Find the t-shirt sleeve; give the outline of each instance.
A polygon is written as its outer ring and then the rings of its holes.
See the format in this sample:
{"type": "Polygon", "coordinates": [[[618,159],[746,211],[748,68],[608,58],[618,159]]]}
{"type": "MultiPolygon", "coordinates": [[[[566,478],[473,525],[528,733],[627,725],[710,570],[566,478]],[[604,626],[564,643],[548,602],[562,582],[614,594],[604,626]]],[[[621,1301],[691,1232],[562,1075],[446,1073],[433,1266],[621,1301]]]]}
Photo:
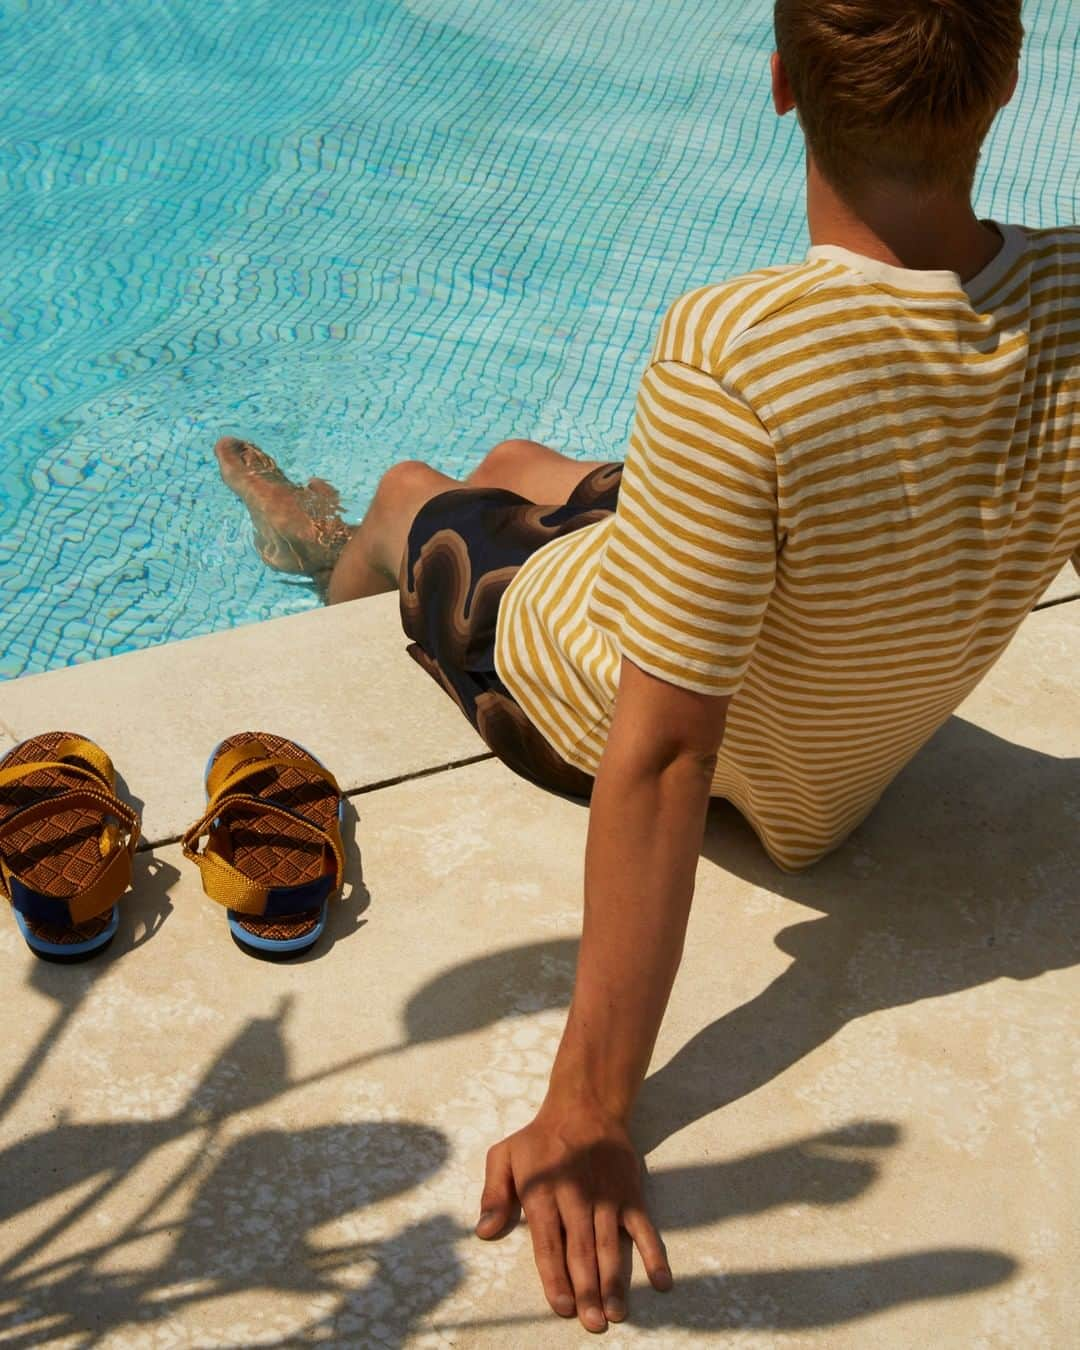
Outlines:
{"type": "Polygon", "coordinates": [[[774,586],[778,541],[776,459],[769,435],[744,399],[720,379],[692,365],[659,360],[643,375],[615,517],[590,598],[589,619],[616,638],[623,654],[646,671],[676,686],[717,697],[734,694],[746,672],[774,586]]]}

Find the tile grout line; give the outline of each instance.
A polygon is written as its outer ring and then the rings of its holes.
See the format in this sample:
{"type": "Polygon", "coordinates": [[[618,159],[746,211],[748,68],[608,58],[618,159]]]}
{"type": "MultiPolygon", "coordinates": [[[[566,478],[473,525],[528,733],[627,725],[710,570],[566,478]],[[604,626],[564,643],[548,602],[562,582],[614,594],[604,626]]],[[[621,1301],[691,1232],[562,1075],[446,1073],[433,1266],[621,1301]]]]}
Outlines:
{"type": "MultiPolygon", "coordinates": [[[[495,759],[495,755],[489,751],[473,756],[418,770],[357,787],[342,793],[343,798],[348,800],[404,783],[418,780],[495,759]]],[[[153,851],[157,848],[169,846],[180,842],[183,836],[178,834],[157,839],[141,838],[137,848],[138,853],[153,851]]]]}

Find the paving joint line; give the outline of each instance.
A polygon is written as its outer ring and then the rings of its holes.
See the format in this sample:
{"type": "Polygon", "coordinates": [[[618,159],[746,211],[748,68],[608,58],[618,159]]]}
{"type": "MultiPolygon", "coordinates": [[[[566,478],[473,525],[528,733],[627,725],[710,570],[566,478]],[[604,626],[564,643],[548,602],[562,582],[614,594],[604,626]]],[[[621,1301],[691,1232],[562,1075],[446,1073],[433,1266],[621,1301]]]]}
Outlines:
{"type": "Polygon", "coordinates": [[[421,779],[497,758],[492,752],[484,752],[472,756],[400,775],[361,786],[343,793],[344,798],[349,799],[407,782],[421,779]]]}
{"type": "MultiPolygon", "coordinates": [[[[342,793],[343,798],[348,800],[390,787],[495,759],[495,755],[489,751],[479,754],[438,765],[405,773],[346,791],[342,793]]],[[[140,853],[179,843],[183,836],[179,834],[158,839],[141,838],[136,851],[140,853]]]]}
{"type": "Polygon", "coordinates": [[[1035,606],[1032,612],[1037,612],[1049,608],[1080,600],[1080,592],[1076,592],[1078,593],[1054,598],[1043,602],[1035,606]]]}

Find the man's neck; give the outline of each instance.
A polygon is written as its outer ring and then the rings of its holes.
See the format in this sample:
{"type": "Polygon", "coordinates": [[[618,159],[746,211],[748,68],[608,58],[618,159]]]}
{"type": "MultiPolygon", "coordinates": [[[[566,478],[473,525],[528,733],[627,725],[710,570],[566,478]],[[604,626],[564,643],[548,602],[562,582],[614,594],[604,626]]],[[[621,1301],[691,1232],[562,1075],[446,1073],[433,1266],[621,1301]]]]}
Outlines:
{"type": "Polygon", "coordinates": [[[976,275],[992,260],[1003,244],[1000,233],[978,221],[968,197],[943,193],[917,198],[899,188],[880,186],[861,193],[856,207],[847,203],[820,174],[812,157],[808,158],[807,209],[812,245],[832,244],[901,268],[953,271],[965,282],[976,275]]]}

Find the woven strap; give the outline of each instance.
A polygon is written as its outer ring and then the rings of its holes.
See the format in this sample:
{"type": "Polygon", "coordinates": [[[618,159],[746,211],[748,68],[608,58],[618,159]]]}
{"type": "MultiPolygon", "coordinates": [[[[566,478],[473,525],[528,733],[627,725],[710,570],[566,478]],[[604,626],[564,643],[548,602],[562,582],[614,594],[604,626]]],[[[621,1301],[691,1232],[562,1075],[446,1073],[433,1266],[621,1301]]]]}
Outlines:
{"type": "Polygon", "coordinates": [[[44,897],[66,904],[72,924],[81,924],[110,908],[130,885],[132,862],[140,832],[139,815],[110,791],[98,785],[98,774],[84,771],[76,765],[39,761],[0,771],[0,787],[32,773],[59,767],[90,780],[92,785],[63,791],[15,812],[0,824],[0,893],[13,904],[13,888],[38,895],[34,887],[10,868],[4,856],[4,843],[11,836],[40,820],[54,817],[74,809],[97,811],[102,817],[101,849],[104,865],[91,884],[72,897],[44,897]],[[108,825],[109,817],[117,819],[123,828],[120,832],[108,825]]]}
{"type": "Polygon", "coordinates": [[[335,795],[340,796],[340,788],[333,775],[312,759],[301,760],[270,756],[258,741],[252,741],[224,753],[215,762],[207,777],[208,813],[225,801],[241,783],[268,770],[300,770],[307,776],[321,780],[334,791],[335,795]]]}
{"type": "Polygon", "coordinates": [[[78,737],[71,737],[60,741],[49,751],[51,758],[47,760],[23,762],[6,768],[0,767],[0,789],[10,786],[34,774],[46,771],[72,775],[93,782],[100,782],[109,793],[113,793],[115,782],[115,772],[110,758],[94,743],[78,737]]]}
{"type": "MultiPolygon", "coordinates": [[[[335,820],[330,829],[324,829],[305,817],[264,798],[240,793],[219,791],[202,818],[187,831],[182,840],[183,854],[199,867],[206,895],[227,908],[253,916],[263,916],[271,891],[282,897],[292,890],[302,893],[310,890],[310,883],[294,887],[264,887],[251,880],[225,858],[217,844],[227,845],[228,833],[227,817],[231,809],[240,806],[281,818],[301,827],[313,839],[321,842],[329,855],[324,875],[332,875],[334,890],[341,888],[344,871],[344,856],[340,833],[335,820]],[[197,845],[204,836],[208,837],[206,848],[200,853],[197,845]]],[[[290,767],[298,767],[298,761],[289,760],[290,767]]],[[[262,760],[263,766],[273,761],[262,760]]]]}

